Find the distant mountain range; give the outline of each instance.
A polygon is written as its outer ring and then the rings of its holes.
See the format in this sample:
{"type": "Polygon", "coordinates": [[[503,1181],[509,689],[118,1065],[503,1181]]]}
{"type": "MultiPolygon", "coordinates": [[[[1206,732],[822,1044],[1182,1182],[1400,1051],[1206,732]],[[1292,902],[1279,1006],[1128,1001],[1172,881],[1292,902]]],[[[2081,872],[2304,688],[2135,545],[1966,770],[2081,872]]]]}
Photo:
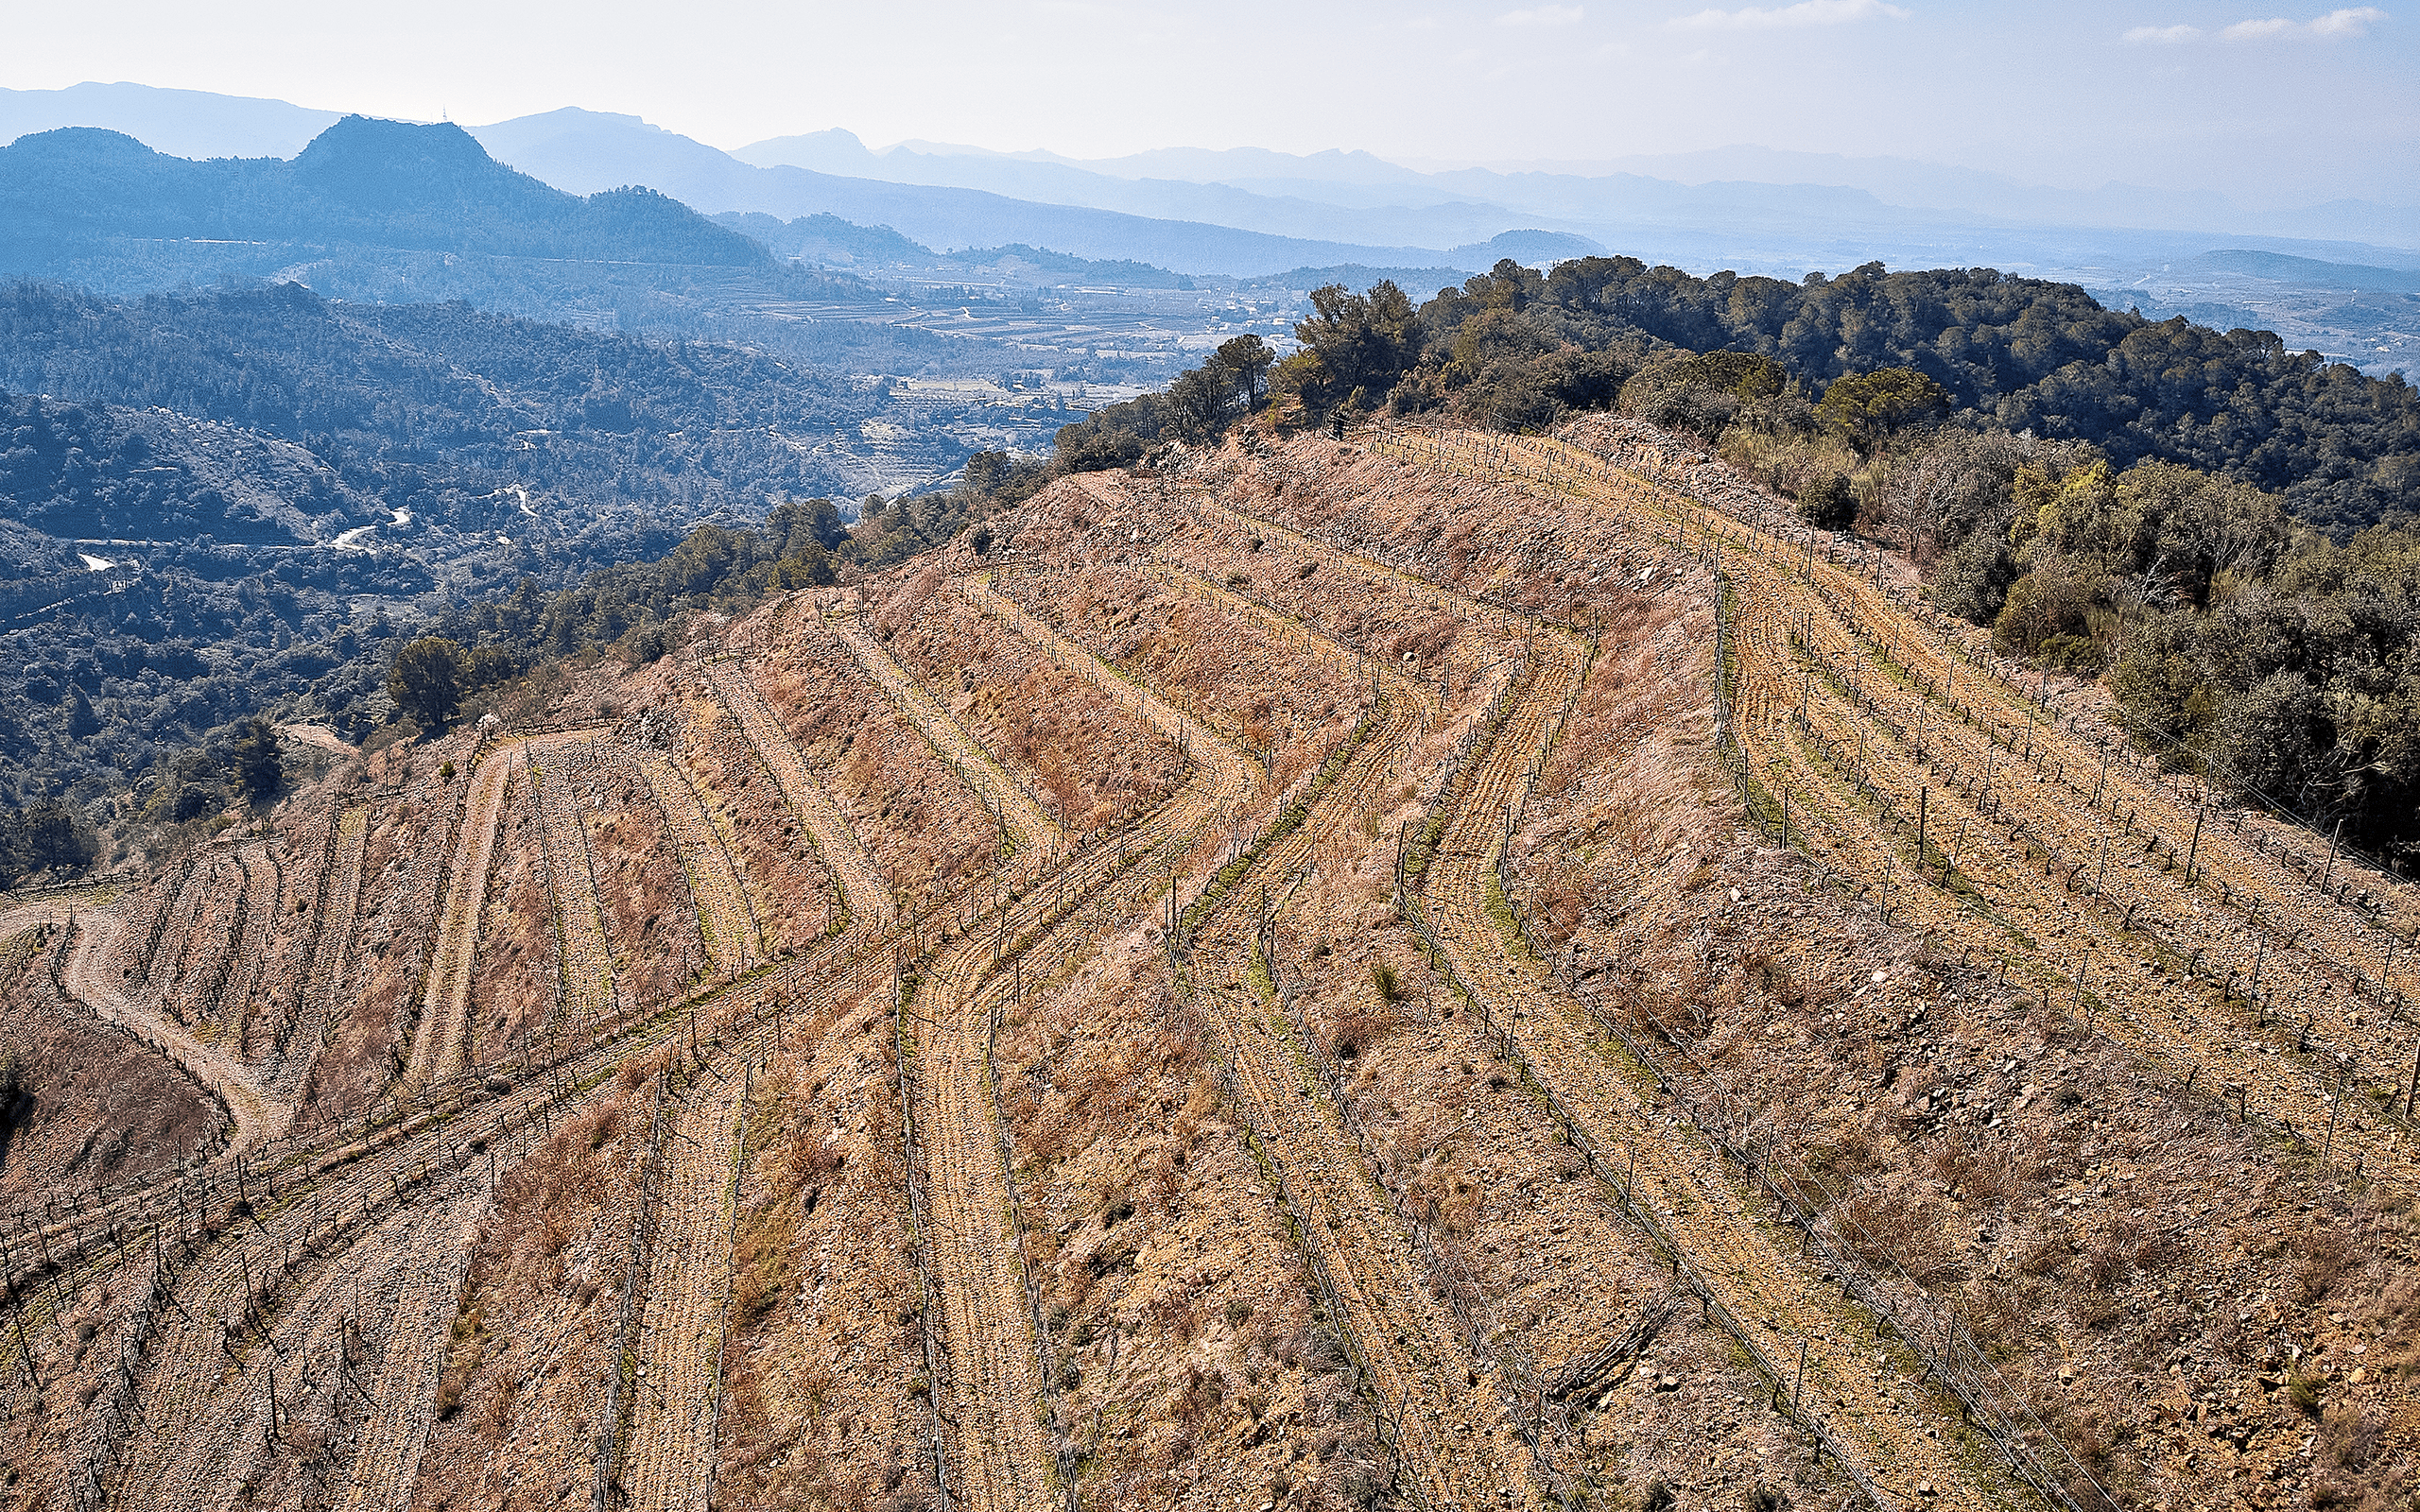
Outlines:
{"type": "MultiPolygon", "coordinates": [[[[2360,201],[2253,211],[2208,193],[2170,192],[2114,182],[2087,192],[2029,184],[2001,174],[1893,158],[1855,158],[1748,146],[1589,163],[1406,166],[1367,153],[1173,148],[1100,161],[913,141],[876,151],[838,129],[771,139],[726,152],[632,117],[569,108],[470,129],[497,160],[574,194],[644,183],[706,213],[764,213],[786,220],[820,213],[894,229],[937,250],[1020,242],[1095,259],[1135,259],[1184,272],[1260,275],[1298,265],[1426,266],[1508,231],[1539,230],[1685,266],[1788,274],[1879,259],[1896,266],[1987,264],[2010,270],[2060,273],[2112,263],[2156,263],[2232,245],[2338,262],[2420,266],[2420,204],[2360,201]]],[[[62,124],[106,125],[179,155],[292,155],[335,115],[275,102],[91,83],[57,92],[0,92],[0,135],[62,124]]]]}
{"type": "Polygon", "coordinates": [[[458,127],[409,125],[351,116],[333,125],[293,158],[193,160],[158,153],[130,137],[97,128],[64,128],[23,137],[0,151],[0,233],[13,247],[68,249],[98,239],[119,237],[224,243],[371,243],[389,248],[520,257],[562,257],[747,267],[771,264],[765,248],[649,188],[622,187],[581,198],[501,165],[458,127]]]}
{"type": "Polygon", "coordinates": [[[1326,245],[1288,261],[1421,266],[1516,229],[1567,236],[1573,249],[1612,248],[1656,261],[1791,276],[1880,259],[1897,266],[1993,266],[2038,272],[2113,261],[2146,263],[2194,255],[2224,240],[2344,261],[2375,259],[2377,247],[2319,240],[2312,234],[2385,233],[2420,248],[2420,213],[2365,204],[2336,216],[2313,215],[2299,238],[2230,223],[2247,218],[2215,197],[2155,197],[2115,189],[2083,197],[1951,168],[1864,159],[1876,180],[1960,202],[1951,208],[1894,203],[1858,184],[1715,180],[1690,183],[1654,177],[1463,168],[1426,175],[1365,154],[1174,151],[1098,163],[921,144],[874,151],[842,129],[775,139],[725,152],[630,116],[567,109],[471,129],[497,159],[574,192],[644,181],[705,211],[764,212],[783,218],[820,212],[896,229],[938,249],[1014,240],[1096,257],[1128,257],[1186,271],[1256,275],[1277,266],[1278,248],[1238,239],[1238,232],[1326,245]],[[2122,209],[2139,200],[2154,213],[2127,222],[2122,209]]]}
{"type": "Polygon", "coordinates": [[[158,153],[129,136],[97,128],[63,128],[22,137],[0,150],[0,278],[46,277],[118,297],[245,281],[298,282],[332,298],[389,303],[463,300],[492,310],[591,326],[647,328],[662,335],[718,335],[723,313],[799,301],[879,299],[857,280],[803,269],[753,240],[650,188],[621,187],[586,197],[571,195],[496,163],[460,128],[342,117],[291,158],[195,160],[158,153]]]}
{"type": "Polygon", "coordinates": [[[294,106],[285,102],[124,83],[85,82],[61,90],[0,91],[0,146],[25,135],[70,126],[99,127],[131,136],[161,152],[183,158],[292,158],[344,112],[294,106]]]}
{"type": "Polygon", "coordinates": [[[954,145],[909,142],[875,152],[846,130],[833,129],[751,144],[730,155],[758,166],[791,165],[889,181],[976,188],[1033,199],[1211,220],[1288,234],[1305,234],[1305,215],[1333,216],[1322,234],[1437,246],[1441,238],[1475,238],[1490,226],[1533,223],[1618,243],[1636,225],[1683,228],[1774,215],[1897,234],[1947,223],[2163,232],[2221,232],[2420,247],[2420,206],[2345,200],[2288,210],[2249,211],[2214,193],[2166,191],[2115,181],[2086,192],[2030,184],[2004,175],[1894,158],[1856,158],[1745,146],[1598,163],[1440,166],[1425,171],[1356,151],[1294,156],[1259,149],[1169,149],[1115,159],[1077,160],[1047,153],[1003,154],[954,145]]]}
{"type": "MultiPolygon", "coordinates": [[[[1395,234],[1418,229],[1398,216],[1372,215],[1305,202],[1298,210],[1219,186],[1167,185],[1165,192],[1095,196],[1102,204],[1067,199],[1089,180],[1117,182],[1045,164],[1016,165],[1007,179],[1049,179],[1061,197],[1047,199],[960,184],[855,177],[792,164],[758,165],[631,116],[568,109],[472,129],[494,158],[576,194],[643,181],[705,212],[760,213],[785,219],[820,215],[891,229],[937,251],[1020,243],[1091,259],[1130,260],[1184,272],[1254,278],[1297,266],[1342,263],[1481,267],[1482,242],[1512,229],[1501,214],[1458,216],[1450,233],[1406,241],[1395,234]]],[[[1604,249],[1585,235],[1553,234],[1554,256],[1585,255],[1604,249]]]]}
{"type": "Polygon", "coordinates": [[[1172,149],[1097,162],[916,142],[873,151],[845,130],[776,138],[727,152],[631,116],[569,109],[464,129],[342,119],[287,104],[119,85],[82,85],[66,91],[0,93],[0,132],[16,126],[120,127],[128,134],[34,132],[0,153],[0,272],[38,272],[121,293],[233,276],[302,278],[326,294],[385,301],[466,298],[499,310],[713,335],[716,313],[828,298],[837,286],[799,284],[797,264],[861,269],[828,225],[887,231],[942,256],[883,275],[928,284],[975,265],[1033,278],[1052,254],[1105,266],[1058,281],[1181,288],[1184,275],[1282,282],[1380,270],[1435,287],[1510,257],[1531,265],[1612,249],[1688,268],[1797,277],[1880,261],[1893,266],[1980,266],[2080,284],[2151,312],[2256,325],[2382,373],[2418,353],[2405,311],[2385,302],[2420,266],[2420,211],[2373,202],[2252,215],[2218,198],[2109,187],[2083,195],[1939,164],[1739,148],[1629,163],[1673,176],[1609,170],[1622,163],[1416,168],[1358,152],[1172,149]],[[201,162],[138,148],[137,134],[196,153],[279,148],[280,156],[201,162]]]}

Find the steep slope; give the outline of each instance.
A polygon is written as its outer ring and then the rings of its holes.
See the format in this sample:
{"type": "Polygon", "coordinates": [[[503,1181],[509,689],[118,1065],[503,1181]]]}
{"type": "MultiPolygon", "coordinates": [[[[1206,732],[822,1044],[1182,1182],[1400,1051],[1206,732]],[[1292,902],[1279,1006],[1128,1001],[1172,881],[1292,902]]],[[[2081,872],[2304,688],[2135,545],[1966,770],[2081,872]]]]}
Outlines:
{"type": "Polygon", "coordinates": [[[1889,590],[1890,562],[1793,528],[1762,491],[1651,434],[1616,424],[1539,439],[1394,430],[1239,444],[1155,472],[1064,480],[908,568],[691,623],[674,657],[569,668],[529,727],[389,748],[119,896],[10,901],[1,966],[39,1054],[0,1108],[0,1335],[18,1347],[0,1391],[12,1496],[81,1505],[874,1505],[2029,1508],[2393,1503],[2420,1435],[2401,1340],[2411,1320],[2407,1012],[2409,891],[2260,816],[2229,814],[2100,747],[2097,714],[2006,679],[1975,644],[1889,590]],[[97,1185],[27,1179],[89,1158],[107,1122],[148,1131],[97,1185]],[[60,1057],[109,1044],[141,1107],[109,1106],[60,1057]],[[191,1075],[262,1099],[224,1146],[191,1075]],[[255,1005],[225,988],[291,970],[304,990],[255,1005]],[[98,1014],[138,1018],[170,1056],[114,1041],[98,1014]]]}

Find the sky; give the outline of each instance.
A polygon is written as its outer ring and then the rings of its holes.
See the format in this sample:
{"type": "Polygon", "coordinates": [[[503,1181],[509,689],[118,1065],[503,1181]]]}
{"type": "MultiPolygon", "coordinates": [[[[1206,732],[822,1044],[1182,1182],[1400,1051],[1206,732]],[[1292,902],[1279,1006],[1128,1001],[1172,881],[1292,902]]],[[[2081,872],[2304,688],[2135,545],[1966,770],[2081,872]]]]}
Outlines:
{"type": "Polygon", "coordinates": [[[2355,8],[2112,0],[1996,5],[1929,0],[1775,0],[1769,4],[1635,3],[1340,4],[1313,0],[1110,4],[1080,0],[804,3],[431,0],[410,6],[330,6],[323,0],[123,0],[115,5],[15,7],[0,86],[29,90],[120,79],[406,118],[483,123],[570,105],[630,113],[723,147],[838,125],[875,146],[909,138],[1098,158],[1167,146],[1357,148],[1424,163],[1591,162],[1737,145],[1949,163],[2075,188],[2119,182],[2226,192],[2249,206],[2306,204],[2335,197],[2420,202],[2420,0],[2355,8]]]}

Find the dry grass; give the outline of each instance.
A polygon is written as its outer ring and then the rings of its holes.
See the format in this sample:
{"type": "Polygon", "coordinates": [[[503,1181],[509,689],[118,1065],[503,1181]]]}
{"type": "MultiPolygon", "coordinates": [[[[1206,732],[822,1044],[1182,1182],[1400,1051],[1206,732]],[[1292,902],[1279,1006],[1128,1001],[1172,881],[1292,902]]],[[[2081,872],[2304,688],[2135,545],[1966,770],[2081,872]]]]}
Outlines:
{"type": "Polygon", "coordinates": [[[1028,1256],[1040,1273],[1059,1373],[1061,1421],[1071,1428],[1088,1504],[1232,1507],[1317,1486],[1320,1478],[1297,1461],[1307,1436],[1354,1431],[1367,1419],[1344,1391],[1328,1391],[1342,1358],[1305,1353],[1305,1281],[1201,1057],[1201,1046],[1171,1005],[1161,955],[1137,931],[1114,938],[1061,990],[1028,996],[1026,1015],[1011,1019],[1000,1046],[1004,1099],[1028,1224],[1028,1256]]]}
{"type": "Polygon", "coordinates": [[[609,1090],[562,1122],[527,1160],[503,1175],[490,1216],[480,1225],[442,1368],[440,1420],[432,1427],[414,1505],[422,1507],[547,1508],[588,1494],[594,1466],[590,1454],[600,1423],[622,1279],[629,1263],[630,1211],[644,1153],[645,1116],[629,1120],[625,1099],[649,1097],[649,1083],[609,1090]]]}
{"type": "Polygon", "coordinates": [[[998,855],[998,829],[959,775],[935,755],[925,736],[897,712],[838,638],[821,627],[805,602],[794,599],[766,609],[734,631],[734,642],[752,647],[761,658],[758,687],[874,859],[893,892],[911,902],[942,895],[998,855]]]}
{"type": "Polygon", "coordinates": [[[95,1026],[79,1005],[63,1002],[50,985],[50,955],[64,943],[64,931],[52,929],[48,943],[0,967],[0,1057],[9,1060],[13,1094],[0,1109],[0,1203],[39,1205],[99,1184],[113,1184],[157,1176],[212,1153],[227,1137],[229,1123],[221,1107],[168,1059],[139,1040],[95,1026]]]}
{"type": "Polygon", "coordinates": [[[661,1002],[677,996],[711,966],[698,927],[695,900],[660,811],[637,767],[611,743],[599,742],[592,752],[584,750],[567,773],[579,795],[618,990],[631,1002],[661,1002]]]}
{"type": "MultiPolygon", "coordinates": [[[[1747,832],[1709,759],[1710,589],[1588,508],[1409,469],[1306,438],[1219,453],[1182,481],[1449,581],[1597,625],[1601,645],[1511,850],[1519,914],[1692,1092],[1753,1109],[1853,1247],[1956,1313],[2031,1406],[2124,1505],[2408,1509],[2420,1451],[2420,1284],[2408,1212],[2390,1195],[2235,1126],[2223,1108],[1828,891],[1747,832]]],[[[1364,685],[1234,611],[1165,588],[1142,571],[1151,551],[1269,602],[1443,689],[1447,717],[1315,850],[1278,924],[1275,975],[1415,1226],[1476,1281],[1489,1338],[1547,1376],[1622,1328],[1668,1280],[1572,1150],[1552,1137],[1518,1065],[1496,1060],[1392,907],[1392,838],[1427,821],[1421,794],[1518,644],[1258,528],[1201,524],[1147,478],[1054,489],[994,524],[1002,590],[1295,777],[1352,721],[1364,685]]],[[[1307,1281],[1148,928],[1137,921],[1063,980],[1032,985],[1000,1039],[1001,1099],[1046,1315],[1057,1415],[1088,1505],[1342,1507],[1384,1502],[1384,1467],[1338,1337],[1306,1304],[1307,1281]]],[[[900,1508],[924,1504],[933,1423],[923,1366],[891,1018],[863,1001],[799,1005],[748,1116],[716,1498],[728,1506],[900,1508]]],[[[643,1117],[664,1052],[639,1057],[506,1180],[472,1256],[419,1504],[548,1507],[584,1500],[643,1117]]],[[[979,566],[958,545],[856,591],[892,651],[1077,829],[1105,826],[1165,799],[1184,773],[1175,748],[1072,671],[963,603],[946,577],[979,566]]],[[[1846,1486],[1812,1464],[1720,1336],[1686,1309],[1633,1366],[1573,1402],[1552,1448],[1586,1505],[1676,1512],[1844,1505],[1846,1486]]],[[[991,860],[990,819],[793,597],[713,632],[748,657],[776,712],[900,892],[926,898],[991,860]]],[[[0,1153],[0,1194],[170,1164],[216,1138],[190,1087],[57,1010],[24,963],[0,988],[0,1029],[39,1090],[0,1153]]],[[[444,874],[442,762],[468,763],[461,739],[365,758],[355,797],[371,805],[356,991],[311,1085],[311,1117],[361,1109],[387,1086],[444,874]]],[[[834,926],[828,876],[746,738],[673,661],[633,673],[590,667],[514,696],[543,713],[653,711],[717,816],[772,942],[803,949],[834,926]]],[[[686,981],[687,901],[646,791],[609,755],[580,781],[611,932],[638,995],[660,999],[686,981]]],[[[552,1001],[552,933],[531,868],[534,830],[515,806],[475,987],[483,1054],[552,1001]]],[[[68,1326],[40,1342],[47,1408],[0,1426],[0,1460],[47,1466],[98,1382],[122,1300],[97,1285],[67,1299],[68,1326]]],[[[226,881],[202,872],[171,971],[201,975],[226,881]]],[[[284,856],[313,853],[325,805],[281,816],[284,856]]],[[[279,915],[280,962],[310,922],[279,915]]]]}
{"type": "Polygon", "coordinates": [[[928,1409],[922,1398],[917,1284],[909,1241],[890,1021],[873,1005],[863,1001],[826,1006],[792,1025],[784,1050],[756,1080],[740,1198],[717,1501],[754,1507],[875,1507],[910,1487],[910,1445],[930,1435],[928,1409]]]}
{"type": "Polygon", "coordinates": [[[561,966],[552,897],[547,893],[540,823],[526,773],[516,773],[508,793],[496,855],[496,869],[475,967],[471,1004],[475,1043],[487,1060],[505,1054],[524,1032],[535,1032],[554,1008],[561,966]]]}
{"type": "Polygon", "coordinates": [[[1072,830],[1107,828],[1163,802],[1183,778],[1183,764],[1172,745],[1123,706],[1115,705],[1079,671],[1055,665],[1046,653],[991,618],[956,606],[951,612],[916,616],[915,607],[942,593],[939,563],[868,594],[867,620],[893,652],[998,761],[1031,781],[1061,822],[1072,830]]]}
{"type": "Polygon", "coordinates": [[[695,696],[680,706],[687,723],[681,757],[724,833],[769,949],[804,951],[824,937],[838,925],[838,894],[807,833],[736,721],[708,696],[695,696]]]}

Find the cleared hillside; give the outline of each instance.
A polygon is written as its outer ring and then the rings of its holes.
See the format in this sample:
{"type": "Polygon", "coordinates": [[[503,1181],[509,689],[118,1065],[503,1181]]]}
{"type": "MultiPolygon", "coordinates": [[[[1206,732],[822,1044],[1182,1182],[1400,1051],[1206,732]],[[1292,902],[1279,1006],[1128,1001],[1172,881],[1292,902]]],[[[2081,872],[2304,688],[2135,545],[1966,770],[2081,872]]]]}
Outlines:
{"type": "Polygon", "coordinates": [[[1541,439],[1396,429],[1182,454],[1163,469],[1067,477],[942,550],[878,576],[691,622],[684,645],[651,664],[580,671],[544,713],[366,757],[122,895],[10,899],[0,917],[15,1080],[0,1172],[12,1364],[3,1378],[8,1506],[1889,1507],[2394,1504],[2420,1430],[2408,1383],[2411,898],[2400,885],[2125,757],[2089,691],[2011,679],[1977,633],[1923,610],[1893,562],[1806,526],[1749,482],[1643,425],[1595,420],[1541,439]]]}

